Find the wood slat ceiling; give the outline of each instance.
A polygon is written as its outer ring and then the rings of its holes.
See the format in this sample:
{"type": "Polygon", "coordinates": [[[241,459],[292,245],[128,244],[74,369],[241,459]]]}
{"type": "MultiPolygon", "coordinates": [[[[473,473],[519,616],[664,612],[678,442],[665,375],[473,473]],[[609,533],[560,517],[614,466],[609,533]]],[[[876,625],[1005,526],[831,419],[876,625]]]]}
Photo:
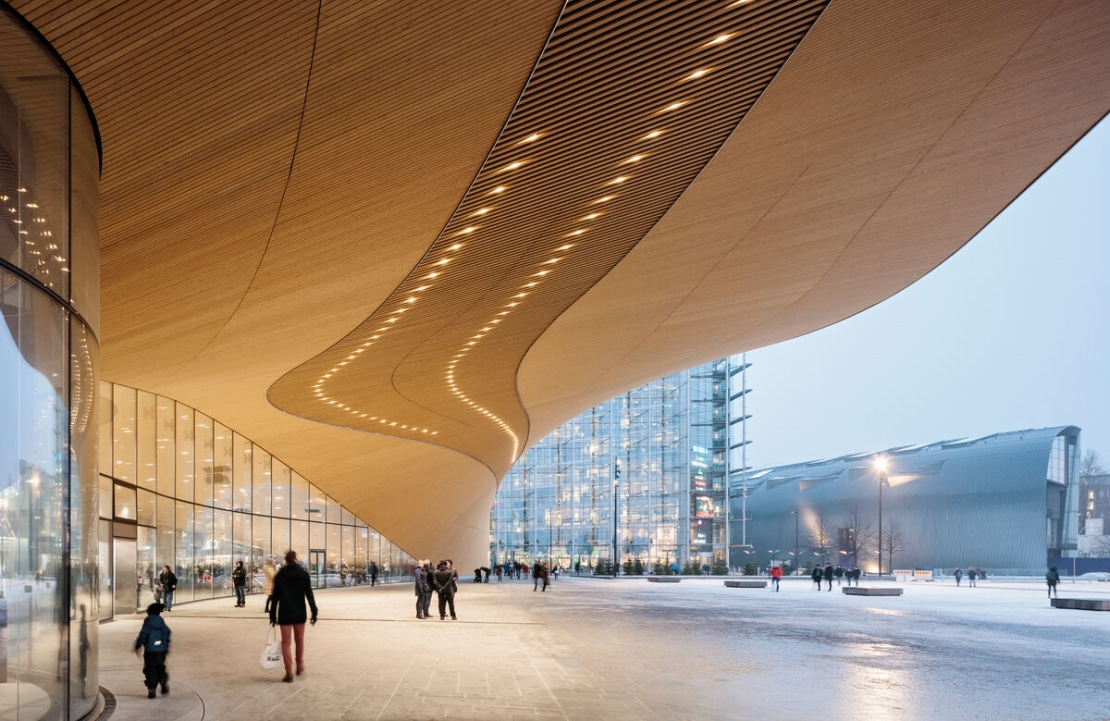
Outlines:
{"type": "Polygon", "coordinates": [[[1097,0],[874,3],[863,0],[714,2],[485,2],[436,6],[333,1],[190,3],[25,0],[12,3],[59,51],[90,99],[102,137],[102,352],[105,378],[177,398],[252,438],[413,554],[479,563],[487,554],[489,505],[500,475],[516,455],[554,425],[625,388],[680,368],[820,328],[880,301],[929,271],[979,230],[1110,109],[1110,6],[1097,0]]]}

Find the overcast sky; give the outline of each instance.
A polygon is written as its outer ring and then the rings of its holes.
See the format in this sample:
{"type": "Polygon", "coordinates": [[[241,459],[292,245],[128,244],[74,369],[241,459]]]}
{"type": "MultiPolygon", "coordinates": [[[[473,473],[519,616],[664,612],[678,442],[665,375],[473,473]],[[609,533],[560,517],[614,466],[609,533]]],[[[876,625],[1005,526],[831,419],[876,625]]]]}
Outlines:
{"type": "Polygon", "coordinates": [[[1110,122],[1105,119],[963,249],[923,279],[886,302],[832,327],[748,354],[749,370],[749,466],[759,468],[923,442],[1031,428],[1073,424],[1082,428],[1081,444],[1110,460],[1110,122]]]}

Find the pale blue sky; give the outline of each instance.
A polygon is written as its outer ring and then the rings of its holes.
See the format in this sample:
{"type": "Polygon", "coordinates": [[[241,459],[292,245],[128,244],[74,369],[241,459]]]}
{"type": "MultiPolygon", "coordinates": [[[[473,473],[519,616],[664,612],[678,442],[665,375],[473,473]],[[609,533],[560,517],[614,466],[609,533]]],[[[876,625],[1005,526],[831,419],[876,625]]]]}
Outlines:
{"type": "Polygon", "coordinates": [[[887,301],[841,323],[803,337],[749,353],[750,421],[748,463],[755,468],[810,460],[901,445],[996,432],[1061,425],[1081,426],[1083,449],[1093,449],[1110,462],[1110,246],[1110,119],[1101,123],[957,254],[923,279],[887,301]]]}

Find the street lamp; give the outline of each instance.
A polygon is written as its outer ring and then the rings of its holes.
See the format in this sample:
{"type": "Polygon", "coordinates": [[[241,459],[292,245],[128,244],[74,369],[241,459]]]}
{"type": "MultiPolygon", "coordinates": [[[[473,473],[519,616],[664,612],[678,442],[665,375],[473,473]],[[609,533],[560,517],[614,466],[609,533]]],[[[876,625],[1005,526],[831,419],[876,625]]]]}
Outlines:
{"type": "Polygon", "coordinates": [[[886,456],[880,455],[875,460],[873,465],[877,472],[879,484],[878,527],[878,575],[882,577],[882,544],[883,540],[882,533],[882,490],[886,480],[886,475],[888,464],[888,460],[886,456]]]}
{"type": "Polygon", "coordinates": [[[796,509],[790,512],[795,516],[795,539],[794,562],[794,575],[797,575],[797,570],[799,563],[799,557],[798,553],[799,549],[798,535],[799,521],[799,511],[796,509]]]}
{"type": "Polygon", "coordinates": [[[620,474],[620,459],[615,457],[614,462],[613,501],[613,574],[615,579],[618,575],[618,516],[618,493],[620,474]]]}

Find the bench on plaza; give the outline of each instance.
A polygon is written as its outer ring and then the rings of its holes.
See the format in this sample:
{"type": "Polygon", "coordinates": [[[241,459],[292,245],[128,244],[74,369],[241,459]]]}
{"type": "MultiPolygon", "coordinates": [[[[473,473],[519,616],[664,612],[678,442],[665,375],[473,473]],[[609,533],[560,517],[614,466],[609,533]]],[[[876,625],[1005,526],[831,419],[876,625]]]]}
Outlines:
{"type": "Polygon", "coordinates": [[[1105,611],[1110,611],[1110,599],[1092,599],[1070,598],[1053,598],[1050,605],[1055,608],[1060,608],[1082,610],[1105,611]]]}
{"type": "Polygon", "coordinates": [[[753,580],[725,580],[724,585],[729,588],[767,588],[767,581],[753,580]]]}
{"type": "Polygon", "coordinates": [[[681,578],[677,576],[650,576],[646,579],[650,582],[667,583],[676,583],[680,582],[681,578]]]}
{"type": "Polygon", "coordinates": [[[874,596],[901,596],[903,593],[903,589],[899,587],[860,587],[843,587],[842,592],[847,595],[874,596]]]}

